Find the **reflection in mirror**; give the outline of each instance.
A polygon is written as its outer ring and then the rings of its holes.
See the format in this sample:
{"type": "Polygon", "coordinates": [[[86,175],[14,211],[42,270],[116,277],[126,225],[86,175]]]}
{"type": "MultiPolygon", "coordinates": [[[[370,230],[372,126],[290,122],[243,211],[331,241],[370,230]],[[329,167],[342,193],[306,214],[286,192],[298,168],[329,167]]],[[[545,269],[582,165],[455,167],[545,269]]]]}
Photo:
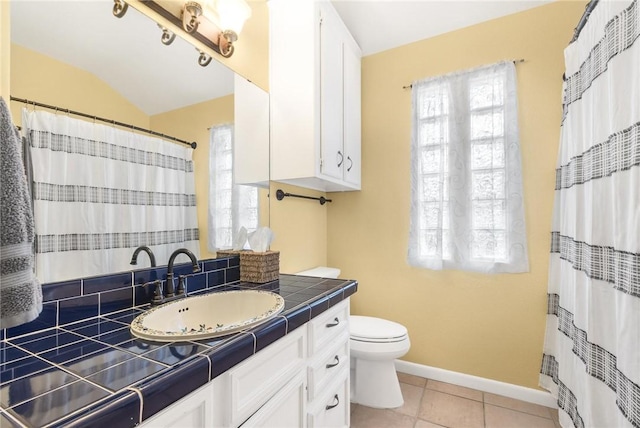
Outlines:
{"type": "MultiPolygon", "coordinates": [[[[162,32],[149,18],[130,8],[125,17],[118,19],[112,15],[113,2],[11,1],[11,95],[126,123],[198,143],[198,148],[193,152],[200,258],[214,257],[207,244],[208,229],[207,220],[208,213],[210,128],[219,124],[234,124],[234,72],[214,61],[206,68],[197,64],[197,53],[193,46],[178,37],[169,47],[159,42],[162,32]]],[[[261,188],[259,195],[258,225],[269,226],[267,191],[261,188]]],[[[12,102],[10,106],[15,123],[20,126],[23,103],[12,102]]],[[[128,254],[116,271],[131,270],[129,263],[134,247],[125,249],[128,254]]],[[[138,259],[138,267],[149,267],[149,259],[142,254],[138,259]]],[[[165,265],[168,257],[156,253],[158,265],[165,265]]],[[[39,278],[42,284],[63,279],[39,278]]],[[[103,225],[95,223],[96,231],[101,231],[103,225]]],[[[91,272],[87,274],[102,274],[106,272],[91,272]]]]}

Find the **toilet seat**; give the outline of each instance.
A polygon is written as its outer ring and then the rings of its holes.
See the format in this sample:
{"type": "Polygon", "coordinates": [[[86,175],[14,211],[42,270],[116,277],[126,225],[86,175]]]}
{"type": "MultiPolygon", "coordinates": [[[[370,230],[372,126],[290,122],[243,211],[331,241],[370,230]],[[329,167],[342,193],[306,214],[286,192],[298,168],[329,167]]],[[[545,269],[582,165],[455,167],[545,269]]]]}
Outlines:
{"type": "Polygon", "coordinates": [[[403,325],[388,320],[372,317],[351,315],[350,318],[350,338],[355,341],[373,343],[387,343],[400,342],[407,339],[407,329],[403,325]]]}

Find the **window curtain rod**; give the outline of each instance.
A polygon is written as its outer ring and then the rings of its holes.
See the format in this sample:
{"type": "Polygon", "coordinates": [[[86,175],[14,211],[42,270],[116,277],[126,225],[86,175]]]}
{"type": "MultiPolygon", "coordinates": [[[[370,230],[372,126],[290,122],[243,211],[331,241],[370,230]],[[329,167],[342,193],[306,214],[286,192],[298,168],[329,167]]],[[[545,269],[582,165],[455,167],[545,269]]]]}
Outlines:
{"type": "Polygon", "coordinates": [[[585,7],[585,11],[580,19],[577,26],[574,31],[574,34],[570,42],[571,43],[575,42],[579,36],[580,33],[583,28],[588,20],[589,17],[592,12],[597,4],[599,0],[590,0],[588,4],[585,7]]]}
{"type": "Polygon", "coordinates": [[[196,149],[198,143],[194,142],[189,142],[184,140],[154,131],[146,129],[133,125],[84,113],[68,109],[42,103],[26,99],[10,96],[10,100],[26,104],[49,109],[64,113],[71,114],[110,124],[115,126],[115,125],[146,133],[184,144],[189,145],[192,149],[196,149]]]}
{"type": "MultiPolygon", "coordinates": [[[[515,64],[526,62],[525,61],[525,59],[516,59],[511,61],[515,64]]],[[[404,86],[401,88],[405,90],[407,89],[411,89],[413,85],[411,84],[405,86],[404,86]]]]}

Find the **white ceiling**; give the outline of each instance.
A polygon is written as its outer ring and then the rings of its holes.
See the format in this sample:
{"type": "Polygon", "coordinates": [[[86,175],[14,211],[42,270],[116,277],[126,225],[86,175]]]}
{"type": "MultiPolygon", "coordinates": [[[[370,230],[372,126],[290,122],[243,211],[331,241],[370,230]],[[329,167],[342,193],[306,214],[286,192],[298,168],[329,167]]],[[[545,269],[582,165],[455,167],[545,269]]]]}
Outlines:
{"type": "MultiPolygon", "coordinates": [[[[93,73],[147,114],[152,115],[233,93],[233,72],[215,61],[205,68],[197,64],[198,52],[189,44],[178,37],[170,47],[160,43],[161,30],[147,18],[131,7],[121,20],[112,15],[113,0],[73,1],[57,1],[11,0],[11,36],[13,42],[93,73]]],[[[378,52],[478,23],[538,6],[551,0],[524,1],[514,0],[493,1],[423,0],[406,1],[396,0],[332,0],[365,55],[378,52]]]]}

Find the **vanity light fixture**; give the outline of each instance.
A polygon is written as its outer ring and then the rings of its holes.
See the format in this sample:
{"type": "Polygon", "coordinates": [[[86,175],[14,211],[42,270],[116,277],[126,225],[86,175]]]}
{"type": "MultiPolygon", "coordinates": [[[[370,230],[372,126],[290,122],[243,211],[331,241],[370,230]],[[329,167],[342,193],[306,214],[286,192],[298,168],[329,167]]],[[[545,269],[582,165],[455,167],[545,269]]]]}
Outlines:
{"type": "MultiPolygon", "coordinates": [[[[161,42],[169,46],[175,39],[177,30],[181,29],[196,40],[226,58],[231,57],[234,52],[234,44],[237,40],[246,20],[251,16],[251,8],[245,0],[181,0],[177,2],[168,0],[114,0],[113,15],[119,18],[124,17],[130,2],[136,9],[139,5],[147,7],[164,19],[169,21],[172,27],[168,28],[163,24],[157,24],[162,31],[161,42]]],[[[202,66],[208,65],[212,59],[210,55],[197,48],[200,54],[197,62],[202,66]]]]}
{"type": "Polygon", "coordinates": [[[233,43],[238,39],[238,36],[245,22],[251,15],[251,9],[245,0],[202,0],[201,3],[196,1],[186,1],[182,8],[182,27],[187,33],[192,34],[196,32],[200,23],[201,17],[206,19],[216,26],[220,30],[214,43],[219,47],[221,55],[225,57],[230,57],[234,51],[233,43]]]}

